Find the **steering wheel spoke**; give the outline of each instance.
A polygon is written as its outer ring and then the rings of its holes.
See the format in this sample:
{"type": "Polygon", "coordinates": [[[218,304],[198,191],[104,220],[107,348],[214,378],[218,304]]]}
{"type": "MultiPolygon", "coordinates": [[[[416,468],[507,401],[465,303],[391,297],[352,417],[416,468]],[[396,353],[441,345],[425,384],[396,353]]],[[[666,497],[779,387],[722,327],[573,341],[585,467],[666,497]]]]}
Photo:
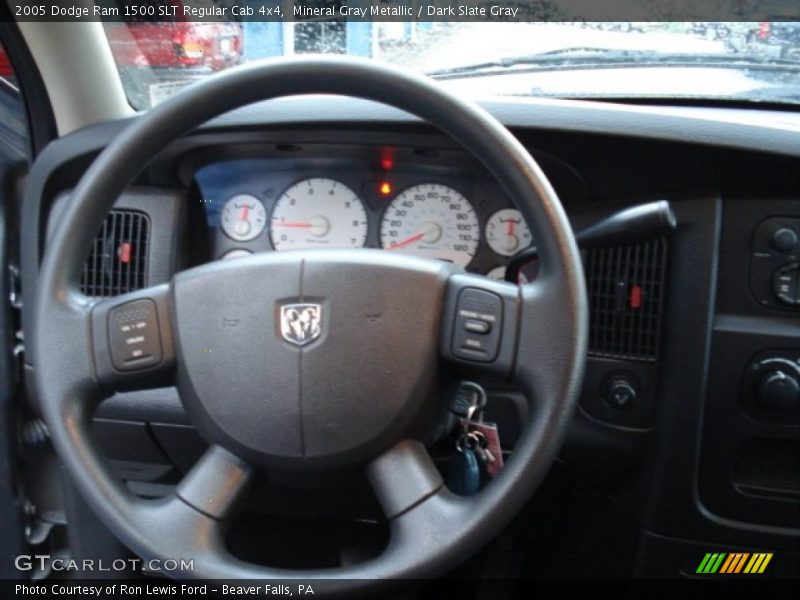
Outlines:
{"type": "Polygon", "coordinates": [[[128,390],[167,386],[173,383],[174,376],[175,356],[170,309],[170,285],[165,284],[102,300],[91,307],[91,346],[97,381],[105,390],[128,390]]]}
{"type": "Polygon", "coordinates": [[[518,285],[489,279],[481,276],[459,273],[450,277],[443,307],[442,327],[440,335],[440,356],[454,368],[473,374],[481,372],[514,380],[523,386],[531,399],[537,402],[559,402],[561,397],[553,386],[553,382],[563,390],[568,381],[554,381],[554,375],[560,373],[568,374],[563,365],[575,362],[575,345],[565,343],[565,332],[572,331],[574,314],[566,309],[565,300],[569,295],[562,278],[543,271],[534,282],[518,285]]]}
{"type": "Polygon", "coordinates": [[[367,469],[368,477],[387,518],[394,519],[436,493],[443,488],[444,483],[430,456],[425,448],[420,442],[413,440],[404,440],[371,462],[367,469]]]}
{"type": "Polygon", "coordinates": [[[440,570],[436,563],[439,558],[435,550],[443,538],[455,541],[465,533],[461,525],[469,521],[475,507],[474,498],[461,497],[451,492],[445,485],[428,452],[420,442],[413,440],[403,440],[368,465],[367,474],[391,527],[391,538],[385,554],[393,560],[408,560],[412,554],[419,558],[426,557],[424,561],[432,574],[440,570]]]}
{"type": "Polygon", "coordinates": [[[214,519],[226,519],[232,515],[244,496],[254,471],[249,464],[220,446],[211,446],[192,469],[183,479],[177,489],[177,496],[194,509],[214,519]]]}
{"type": "Polygon", "coordinates": [[[502,376],[509,376],[513,372],[516,356],[520,297],[518,285],[469,274],[460,273],[450,276],[444,302],[440,343],[440,356],[451,364],[469,371],[482,371],[502,376]]]}

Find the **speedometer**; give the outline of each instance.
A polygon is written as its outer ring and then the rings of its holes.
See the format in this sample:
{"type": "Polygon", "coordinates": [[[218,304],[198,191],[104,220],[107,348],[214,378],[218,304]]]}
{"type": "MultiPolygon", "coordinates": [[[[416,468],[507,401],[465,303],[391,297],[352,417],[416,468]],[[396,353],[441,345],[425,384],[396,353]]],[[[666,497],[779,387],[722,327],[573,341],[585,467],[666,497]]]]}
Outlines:
{"type": "Polygon", "coordinates": [[[386,209],[381,225],[381,243],[383,248],[438,259],[447,260],[464,267],[470,263],[476,252],[480,234],[478,219],[474,209],[466,198],[455,190],[444,185],[431,183],[413,186],[398,194],[386,209]]]}
{"type": "Polygon", "coordinates": [[[284,192],[275,204],[270,225],[270,233],[274,248],[280,250],[315,248],[359,248],[364,246],[368,229],[367,217],[363,203],[352,190],[340,182],[327,178],[309,178],[296,183],[284,192]]]}

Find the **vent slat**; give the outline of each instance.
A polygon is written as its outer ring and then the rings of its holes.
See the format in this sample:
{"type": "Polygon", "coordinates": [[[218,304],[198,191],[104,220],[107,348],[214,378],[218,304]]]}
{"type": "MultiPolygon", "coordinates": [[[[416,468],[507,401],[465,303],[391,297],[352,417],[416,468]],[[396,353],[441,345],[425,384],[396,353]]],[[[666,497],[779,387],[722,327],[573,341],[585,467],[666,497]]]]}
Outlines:
{"type": "Polygon", "coordinates": [[[132,248],[133,232],[133,215],[127,214],[124,217],[126,227],[124,228],[125,232],[125,240],[128,245],[127,250],[130,259],[126,262],[123,262],[123,266],[122,270],[124,274],[125,289],[131,290],[131,265],[133,264],[131,248],[132,248]]]}
{"type": "MultiPolygon", "coordinates": [[[[137,258],[137,260],[141,260],[140,254],[143,241],[142,234],[142,227],[135,227],[135,235],[132,239],[133,247],[133,253],[137,258]]],[[[138,270],[131,268],[132,276],[132,283],[133,289],[140,289],[140,279],[138,270]]]]}
{"type": "Polygon", "coordinates": [[[108,285],[104,290],[104,296],[110,296],[119,295],[117,284],[117,271],[113,259],[113,250],[115,246],[115,242],[119,235],[118,231],[119,215],[119,211],[112,211],[111,216],[111,225],[109,237],[103,240],[103,272],[105,276],[104,281],[108,281],[108,285]]]}
{"type": "Polygon", "coordinates": [[[596,356],[653,362],[658,361],[661,336],[661,322],[667,254],[667,243],[665,237],[647,242],[628,246],[592,249],[588,252],[586,274],[590,308],[589,354],[596,356]]]}
{"type": "MultiPolygon", "coordinates": [[[[642,244],[638,244],[634,247],[633,272],[635,277],[639,277],[640,273],[647,269],[647,259],[644,255],[642,244]]],[[[628,346],[631,349],[637,342],[637,337],[636,332],[640,330],[642,326],[642,310],[634,314],[631,310],[631,329],[629,333],[628,346]]]]}
{"type": "Polygon", "coordinates": [[[611,342],[611,335],[614,325],[613,292],[614,281],[613,278],[613,269],[614,263],[613,256],[614,252],[613,249],[606,249],[602,254],[605,268],[604,269],[603,309],[605,314],[609,315],[609,321],[603,331],[603,345],[610,348],[611,342]]]}
{"type": "MultiPolygon", "coordinates": [[[[625,341],[627,347],[631,347],[636,341],[636,333],[640,325],[641,319],[641,314],[633,311],[627,311],[626,320],[627,323],[625,341]]],[[[639,245],[628,246],[626,259],[629,266],[630,277],[635,278],[640,272],[641,260],[641,249],[639,245]]]]}
{"type": "Polygon", "coordinates": [[[81,291],[89,297],[107,297],[122,294],[147,287],[147,249],[149,238],[149,220],[147,215],[138,211],[115,209],[110,211],[91,247],[82,272],[81,291]]]}

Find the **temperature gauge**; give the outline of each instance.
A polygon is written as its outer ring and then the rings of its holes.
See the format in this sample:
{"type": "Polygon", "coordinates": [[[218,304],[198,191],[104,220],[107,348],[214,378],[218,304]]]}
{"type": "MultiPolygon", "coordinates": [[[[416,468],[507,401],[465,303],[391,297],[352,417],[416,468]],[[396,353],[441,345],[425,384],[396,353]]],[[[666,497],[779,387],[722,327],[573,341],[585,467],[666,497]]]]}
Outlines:
{"type": "Polygon", "coordinates": [[[511,256],[530,245],[532,241],[531,233],[520,212],[515,209],[502,209],[491,216],[486,225],[486,241],[493,251],[503,256],[511,256]]]}
{"type": "Polygon", "coordinates": [[[263,204],[256,197],[246,194],[240,194],[229,199],[223,207],[221,217],[221,226],[225,234],[233,240],[242,242],[254,239],[263,231],[266,225],[266,212],[263,204]]]}

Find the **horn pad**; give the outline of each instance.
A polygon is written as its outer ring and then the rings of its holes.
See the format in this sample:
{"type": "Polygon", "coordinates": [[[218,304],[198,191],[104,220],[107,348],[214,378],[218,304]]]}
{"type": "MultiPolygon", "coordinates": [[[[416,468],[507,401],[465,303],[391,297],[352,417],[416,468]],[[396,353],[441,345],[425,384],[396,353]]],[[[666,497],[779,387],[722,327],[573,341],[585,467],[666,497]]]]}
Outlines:
{"type": "Polygon", "coordinates": [[[183,402],[203,437],[257,463],[288,468],[317,468],[353,464],[367,460],[414,432],[414,427],[424,414],[438,410],[432,400],[436,380],[440,316],[448,277],[459,269],[448,263],[370,250],[276,252],[206,265],[176,275],[173,290],[173,313],[178,361],[178,385],[183,402]]]}

